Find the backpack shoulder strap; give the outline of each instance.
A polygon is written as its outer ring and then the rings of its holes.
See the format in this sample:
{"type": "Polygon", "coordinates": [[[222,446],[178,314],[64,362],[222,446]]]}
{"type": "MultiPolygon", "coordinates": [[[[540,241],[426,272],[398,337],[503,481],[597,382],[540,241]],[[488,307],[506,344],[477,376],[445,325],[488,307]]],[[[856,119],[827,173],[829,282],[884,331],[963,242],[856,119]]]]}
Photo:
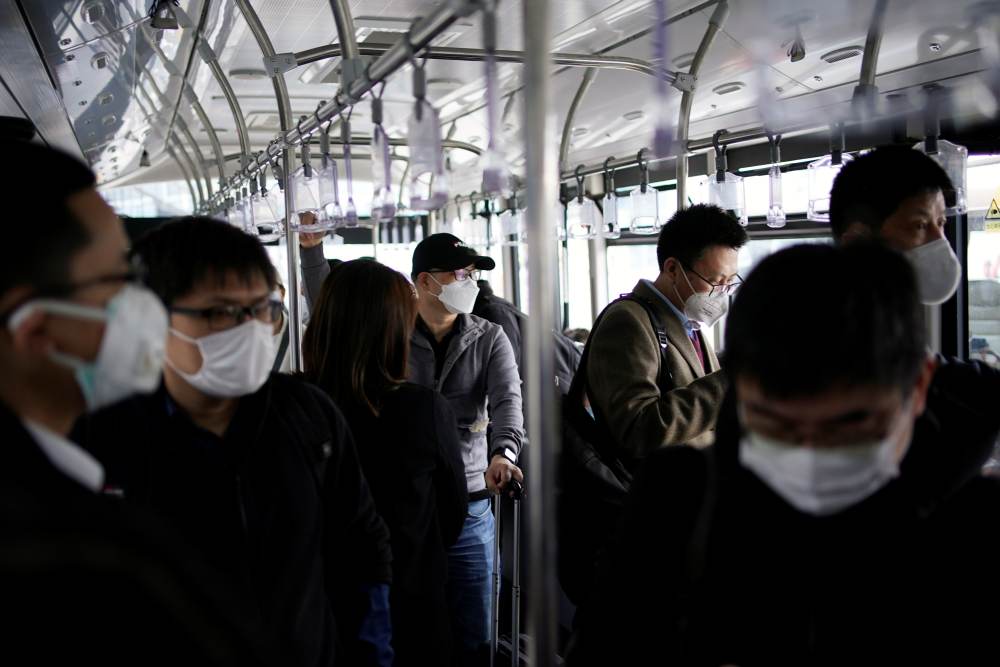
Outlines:
{"type": "Polygon", "coordinates": [[[286,354],[288,350],[290,339],[290,332],[291,322],[287,320],[288,315],[286,311],[286,325],[283,332],[276,357],[272,368],[272,372],[279,372],[283,363],[286,354]]]}
{"type": "MultiPolygon", "coordinates": [[[[625,293],[607,305],[598,316],[591,327],[591,332],[596,332],[601,322],[612,307],[622,301],[629,301],[639,304],[645,311],[649,319],[660,347],[661,355],[661,375],[659,383],[662,390],[668,390],[674,386],[673,376],[667,363],[667,351],[670,345],[666,330],[660,322],[652,305],[647,300],[630,293],[625,293]]],[[[586,369],[592,342],[588,339],[579,362],[568,396],[572,400],[581,399],[586,389],[586,369]]]]}
{"type": "Polygon", "coordinates": [[[661,371],[658,383],[662,391],[668,391],[676,386],[673,375],[667,362],[667,354],[670,344],[666,330],[656,313],[654,306],[649,300],[630,293],[621,296],[618,300],[629,300],[642,306],[646,313],[658,342],[660,346],[661,356],[661,371]]]}

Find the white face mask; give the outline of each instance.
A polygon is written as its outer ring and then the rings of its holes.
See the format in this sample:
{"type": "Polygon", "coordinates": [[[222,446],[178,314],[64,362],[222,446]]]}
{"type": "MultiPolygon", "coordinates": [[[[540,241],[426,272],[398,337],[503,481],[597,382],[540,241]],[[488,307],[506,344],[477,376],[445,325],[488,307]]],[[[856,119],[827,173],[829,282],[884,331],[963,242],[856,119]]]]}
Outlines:
{"type": "Polygon", "coordinates": [[[187,373],[180,370],[167,358],[167,364],[188,383],[206,395],[221,398],[235,398],[255,393],[267,380],[275,360],[276,346],[272,324],[250,320],[233,328],[196,339],[188,336],[174,329],[169,330],[174,336],[197,346],[202,358],[201,368],[194,373],[187,373]]]}
{"type": "Polygon", "coordinates": [[[449,312],[455,314],[467,314],[471,313],[480,290],[476,283],[470,278],[443,285],[431,276],[431,278],[443,289],[437,297],[449,312]]]}
{"type": "MultiPolygon", "coordinates": [[[[729,304],[729,296],[722,292],[714,295],[695,291],[685,271],[680,269],[693,293],[684,301],[684,314],[690,319],[709,327],[713,326],[728,310],[729,304]]],[[[675,284],[674,290],[679,300],[681,298],[675,284]]]]}
{"type": "Polygon", "coordinates": [[[51,358],[59,364],[71,368],[85,400],[88,411],[92,412],[138,393],[150,393],[159,386],[164,358],[168,321],[167,312],[155,294],[145,288],[127,284],[103,309],[55,299],[37,299],[24,304],[9,318],[8,327],[12,332],[36,310],[63,316],[107,323],[97,358],[92,362],[59,352],[51,352],[51,358]]]}
{"type": "Polygon", "coordinates": [[[955,293],[961,279],[961,266],[959,260],[946,239],[942,238],[910,250],[904,253],[913,266],[916,273],[921,301],[927,305],[937,305],[945,302],[955,293]]]}
{"type": "Polygon", "coordinates": [[[871,496],[899,474],[896,452],[898,441],[898,429],[880,441],[866,444],[817,448],[785,443],[749,430],[739,444],[739,459],[742,465],[751,471],[779,496],[801,512],[821,516],[837,513],[871,496]]]}

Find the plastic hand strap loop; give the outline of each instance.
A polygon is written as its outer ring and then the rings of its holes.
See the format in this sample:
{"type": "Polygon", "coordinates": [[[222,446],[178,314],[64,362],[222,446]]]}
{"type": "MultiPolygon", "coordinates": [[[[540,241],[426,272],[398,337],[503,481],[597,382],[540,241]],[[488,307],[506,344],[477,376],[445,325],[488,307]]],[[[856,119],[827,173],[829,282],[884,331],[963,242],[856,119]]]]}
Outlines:
{"type": "Polygon", "coordinates": [[[725,182],[725,174],[728,170],[727,150],[727,146],[720,143],[720,139],[728,132],[725,130],[720,130],[713,134],[712,141],[713,146],[716,152],[716,182],[725,182]]]}
{"type": "Polygon", "coordinates": [[[577,166],[574,172],[574,176],[576,181],[577,192],[576,194],[578,203],[582,204],[584,197],[584,177],[581,173],[583,166],[582,164],[577,166]]]}
{"type": "MultiPolygon", "coordinates": [[[[312,178],[311,152],[310,151],[309,136],[303,137],[302,136],[300,131],[300,136],[301,142],[300,147],[303,169],[303,173],[306,178],[312,178]]],[[[306,117],[304,116],[299,119],[299,126],[306,117]]]]}
{"type": "Polygon", "coordinates": [[[604,189],[606,194],[615,192],[614,170],[610,169],[609,163],[616,158],[612,156],[606,159],[603,164],[604,189]]]}
{"type": "Polygon", "coordinates": [[[637,161],[640,174],[640,191],[644,194],[647,192],[649,179],[648,172],[648,162],[644,160],[645,147],[637,153],[637,161]]]}
{"type": "Polygon", "coordinates": [[[780,144],[782,137],[781,133],[776,135],[765,129],[765,133],[768,139],[770,152],[770,160],[771,164],[775,164],[781,161],[780,158],[780,144]]]}

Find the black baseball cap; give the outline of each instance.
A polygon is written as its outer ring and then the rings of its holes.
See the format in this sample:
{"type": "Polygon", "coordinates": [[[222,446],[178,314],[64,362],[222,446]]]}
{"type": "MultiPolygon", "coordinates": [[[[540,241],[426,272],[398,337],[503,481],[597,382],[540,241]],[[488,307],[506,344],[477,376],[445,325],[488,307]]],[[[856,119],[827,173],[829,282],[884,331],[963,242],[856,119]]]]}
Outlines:
{"type": "Polygon", "coordinates": [[[445,233],[439,233],[428,236],[416,246],[413,256],[411,277],[415,277],[422,272],[451,271],[464,268],[471,265],[480,270],[494,270],[495,262],[491,257],[479,255],[470,247],[466,245],[458,238],[451,234],[445,233]]]}

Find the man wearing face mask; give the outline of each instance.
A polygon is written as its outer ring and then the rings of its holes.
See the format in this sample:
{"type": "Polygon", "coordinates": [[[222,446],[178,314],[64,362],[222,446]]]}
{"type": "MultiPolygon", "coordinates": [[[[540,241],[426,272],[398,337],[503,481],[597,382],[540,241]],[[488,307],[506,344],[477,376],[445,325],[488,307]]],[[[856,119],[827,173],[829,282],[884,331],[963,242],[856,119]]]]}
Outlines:
{"type": "Polygon", "coordinates": [[[659,274],[655,281],[641,280],[629,296],[608,306],[588,340],[589,358],[586,367],[586,391],[596,419],[606,425],[625,464],[631,467],[650,452],[665,445],[687,443],[701,446],[712,442],[714,423],[726,386],[717,358],[700,329],[714,325],[728,309],[729,297],[740,281],[737,271],[738,252],[748,237],[737,221],[716,206],[696,205],[678,212],[661,230],[656,249],[659,274]]]}
{"type": "Polygon", "coordinates": [[[944,499],[908,474],[906,462],[914,452],[915,423],[925,409],[935,362],[926,352],[916,278],[903,257],[881,246],[858,244],[845,248],[805,244],[776,253],[758,265],[736,297],[726,328],[727,370],[733,386],[720,413],[715,444],[708,449],[666,448],[651,455],[635,480],[618,535],[603,564],[595,593],[583,611],[567,664],[906,664],[946,650],[950,663],[967,664],[1000,619],[996,606],[978,602],[996,599],[1000,586],[993,575],[1000,552],[1000,537],[991,528],[1000,517],[1000,481],[978,477],[944,499]],[[774,336],[802,325],[809,322],[809,336],[774,336]]]}
{"type": "MultiPolygon", "coordinates": [[[[961,265],[944,234],[948,199],[953,196],[951,182],[941,167],[929,156],[907,147],[888,146],[875,149],[846,164],[836,179],[831,193],[830,220],[835,242],[843,244],[874,239],[904,254],[916,274],[921,302],[928,306],[940,305],[953,297],[962,279],[961,265]]],[[[990,456],[1000,430],[1000,412],[994,408],[1000,392],[1000,370],[979,361],[968,362],[939,356],[929,393],[927,412],[917,422],[914,452],[905,463],[925,484],[943,496],[952,492],[954,486],[975,475],[990,456]]]]}
{"type": "Polygon", "coordinates": [[[170,537],[148,516],[132,512],[101,493],[107,483],[103,464],[67,438],[76,418],[134,394],[153,392],[160,383],[168,316],[158,298],[140,283],[138,267],[127,261],[127,239],[120,220],[95,189],[95,178],[88,168],[68,155],[37,144],[0,140],[0,150],[7,158],[0,173],[10,193],[27,193],[36,188],[39,174],[46,174],[44,197],[11,196],[3,209],[8,221],[0,272],[0,457],[0,615],[4,620],[2,636],[6,656],[30,655],[37,664],[66,664],[83,661],[110,665],[155,664],[257,664],[207,594],[206,582],[192,577],[194,564],[174,555],[170,537]],[[183,610],[199,608],[197,618],[183,610]]]}
{"type": "Polygon", "coordinates": [[[523,431],[520,381],[511,345],[500,326],[471,314],[479,290],[476,283],[478,271],[494,269],[494,259],[479,255],[451,234],[430,234],[415,248],[411,273],[418,295],[418,320],[411,339],[410,380],[443,393],[456,414],[469,494],[469,513],[459,539],[449,551],[449,601],[456,641],[465,663],[473,664],[490,639],[491,595],[490,575],[493,564],[494,523],[489,500],[490,493],[502,493],[512,478],[524,479],[516,464],[523,440],[523,431]]]}
{"type": "Polygon", "coordinates": [[[107,465],[109,481],[128,502],[147,508],[167,521],[218,571],[218,581],[243,603],[244,619],[290,665],[390,665],[388,606],[390,559],[388,531],[376,512],[343,417],[324,393],[295,377],[271,373],[276,355],[274,325],[280,310],[273,267],[258,240],[229,225],[209,219],[191,218],[166,224],[138,240],[133,251],[149,266],[149,284],[167,306],[170,317],[163,385],[157,393],[128,401],[96,414],[78,429],[79,436],[107,465]]]}

